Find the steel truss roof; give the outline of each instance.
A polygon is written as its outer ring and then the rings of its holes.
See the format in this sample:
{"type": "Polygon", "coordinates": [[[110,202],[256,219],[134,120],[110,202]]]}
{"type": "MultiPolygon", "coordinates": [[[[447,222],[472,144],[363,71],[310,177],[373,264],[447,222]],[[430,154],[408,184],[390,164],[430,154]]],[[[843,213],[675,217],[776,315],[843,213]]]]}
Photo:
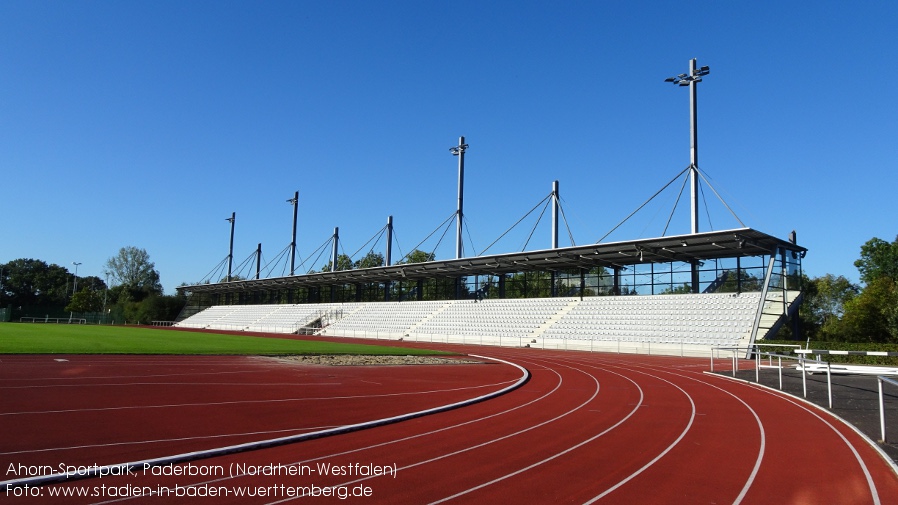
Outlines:
{"type": "Polygon", "coordinates": [[[618,268],[636,264],[701,261],[722,258],[768,255],[774,254],[780,248],[802,255],[808,250],[797,245],[749,228],[618,242],[594,244],[553,249],[417,263],[340,271],[186,286],[178,287],[179,291],[197,293],[219,293],[285,289],[331,285],[377,283],[446,277],[451,278],[478,275],[494,275],[530,271],[556,271],[586,269],[597,267],[618,268]]]}

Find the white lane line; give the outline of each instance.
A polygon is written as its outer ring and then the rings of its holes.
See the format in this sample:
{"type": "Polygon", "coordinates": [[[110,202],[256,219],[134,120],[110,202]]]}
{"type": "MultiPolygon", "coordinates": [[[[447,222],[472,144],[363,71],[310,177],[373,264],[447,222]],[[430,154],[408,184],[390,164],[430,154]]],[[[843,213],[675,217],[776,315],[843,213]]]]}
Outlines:
{"type": "Polygon", "coordinates": [[[195,403],[129,406],[74,409],[66,409],[42,411],[28,411],[0,413],[0,416],[27,415],[53,414],[60,413],[108,411],[142,409],[151,409],[230,405],[314,401],[326,401],[347,399],[389,397],[421,395],[495,387],[514,382],[515,381],[503,381],[492,384],[441,390],[419,391],[400,393],[388,393],[372,395],[360,395],[340,396],[278,399],[262,400],[246,400],[217,402],[195,403]]]}
{"type": "MultiPolygon", "coordinates": [[[[143,469],[147,467],[178,463],[272,447],[363,430],[438,413],[485,401],[503,395],[520,387],[529,381],[530,372],[521,366],[504,360],[471,354],[472,357],[491,360],[506,364],[518,369],[523,374],[516,381],[502,389],[464,400],[427,409],[370,421],[307,433],[192,452],[138,461],[102,466],[95,466],[84,473],[58,473],[36,477],[29,477],[4,481],[0,481],[0,486],[4,486],[8,489],[17,487],[42,485],[57,482],[65,482],[73,479],[90,478],[106,474],[113,468],[143,469]]],[[[452,390],[469,389],[478,389],[474,388],[457,388],[452,390]]],[[[498,384],[504,384],[509,381],[504,381],[498,384]]]]}
{"type": "MultiPolygon", "coordinates": [[[[758,427],[760,438],[759,450],[752,470],[747,478],[743,487],[733,504],[738,505],[742,501],[755,480],[762,463],[763,458],[766,452],[766,433],[763,423],[755,410],[741,398],[735,394],[720,387],[703,380],[678,373],[673,372],[662,367],[645,365],[630,365],[637,368],[645,368],[654,371],[676,376],[703,384],[718,390],[729,395],[744,405],[754,418],[758,427]]],[[[621,368],[625,368],[619,365],[612,365],[621,368]]]]}
{"type": "Polygon", "coordinates": [[[86,388],[91,387],[115,387],[138,386],[156,385],[171,386],[263,386],[269,387],[280,386],[288,387],[304,386],[331,386],[343,384],[339,382],[321,383],[286,383],[282,382],[274,383],[243,383],[209,382],[205,383],[197,382],[131,382],[129,383],[118,383],[104,384],[100,383],[82,384],[61,384],[29,386],[0,386],[0,389],[26,389],[80,387],[86,388]]]}
{"type": "Polygon", "coordinates": [[[111,443],[82,445],[39,449],[32,449],[16,451],[0,452],[0,455],[6,455],[27,454],[45,452],[51,452],[80,449],[106,447],[120,446],[141,445],[167,442],[175,442],[202,439],[228,438],[278,433],[286,433],[335,428],[336,425],[296,428],[276,430],[258,431],[239,433],[210,435],[137,441],[131,441],[111,443]]]}
{"type": "MultiPolygon", "coordinates": [[[[303,465],[378,448],[441,433],[505,415],[537,403],[554,394],[562,387],[563,379],[555,370],[545,367],[540,363],[539,368],[550,371],[559,379],[554,388],[540,396],[522,404],[509,408],[505,410],[463,422],[429,431],[383,442],[308,459],[285,464],[285,466],[294,466],[303,465]]],[[[182,487],[193,487],[217,483],[248,476],[241,474],[187,484],[182,487]]],[[[124,497],[95,503],[95,505],[114,503],[134,499],[134,497],[124,497]]],[[[536,363],[525,359],[518,362],[522,363],[536,363]]],[[[154,496],[157,492],[151,492],[149,496],[154,496]]]]}
{"type": "MultiPolygon", "coordinates": [[[[552,423],[577,411],[584,408],[588,404],[598,395],[600,386],[595,377],[579,369],[566,365],[561,366],[575,370],[593,379],[595,386],[594,392],[589,398],[579,405],[561,414],[542,422],[512,433],[465,448],[411,464],[400,467],[396,470],[406,470],[427,464],[460,454],[472,451],[516,436],[533,430],[552,423]]],[[[354,484],[368,480],[375,477],[372,476],[341,483],[335,485],[336,487],[345,486],[350,486],[354,484]]],[[[617,426],[634,414],[639,407],[640,401],[628,415],[616,424],[604,432],[605,433],[617,426]]],[[[296,498],[288,498],[267,503],[266,505],[274,505],[294,500],[296,498]]],[[[642,392],[640,389],[640,400],[642,397],[642,392]]],[[[458,494],[464,494],[469,491],[466,491],[458,494]]]]}
{"type": "Polygon", "coordinates": [[[254,373],[260,373],[260,370],[244,370],[240,371],[205,372],[187,373],[157,374],[118,376],[92,376],[52,377],[30,378],[23,378],[13,377],[0,379],[0,382],[5,381],[43,381],[60,380],[64,381],[79,380],[90,380],[123,379],[130,379],[156,377],[194,376],[205,375],[220,375],[231,374],[254,373]]]}
{"type": "Polygon", "coordinates": [[[684,429],[678,437],[665,449],[654,458],[632,474],[593,498],[585,502],[584,505],[588,505],[596,502],[614,491],[633,479],[653,465],[673,449],[685,436],[689,431],[694,423],[696,412],[695,404],[690,395],[680,387],[671,382],[656,376],[650,374],[646,374],[668,383],[681,391],[686,396],[690,403],[692,411],[689,421],[684,429]]]}
{"type": "MultiPolygon", "coordinates": [[[[827,420],[822,417],[807,406],[792,398],[785,396],[786,394],[771,390],[766,387],[756,387],[756,384],[748,384],[757,390],[785,401],[791,403],[815,417],[836,433],[853,454],[863,473],[867,481],[873,503],[877,505],[881,503],[876,486],[870,473],[868,468],[855,447],[840,431],[827,420]]],[[[837,416],[831,414],[845,425],[852,429],[864,440],[869,439],[855,427],[851,425],[837,416]]],[[[809,402],[808,403],[815,408],[823,410],[822,408],[809,402]]],[[[714,376],[729,380],[727,377],[715,375],[714,376]]]]}
{"type": "MultiPolygon", "coordinates": [[[[643,391],[636,382],[620,374],[608,371],[610,373],[621,376],[634,384],[639,392],[640,396],[638,402],[630,412],[616,423],[597,434],[544,459],[505,475],[436,501],[430,502],[431,505],[448,501],[489,486],[525,472],[529,471],[543,464],[558,458],[575,450],[605,435],[620,426],[636,413],[642,404],[644,399],[644,395],[643,391]]],[[[598,380],[592,375],[590,375],[596,382],[598,386],[598,380]]]]}

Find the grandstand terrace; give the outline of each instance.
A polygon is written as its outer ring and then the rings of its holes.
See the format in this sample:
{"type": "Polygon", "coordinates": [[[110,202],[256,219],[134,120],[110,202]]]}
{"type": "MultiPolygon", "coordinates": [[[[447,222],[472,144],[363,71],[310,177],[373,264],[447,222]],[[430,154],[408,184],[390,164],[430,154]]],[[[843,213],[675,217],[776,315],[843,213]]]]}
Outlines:
{"type": "Polygon", "coordinates": [[[180,287],[190,298],[177,327],[464,343],[655,354],[706,355],[715,347],[745,347],[772,334],[796,312],[801,300],[801,261],[807,251],[792,240],[785,241],[749,228],[506,254],[259,279],[203,284],[180,287]]]}
{"type": "MultiPolygon", "coordinates": [[[[261,279],[257,259],[256,279],[231,282],[230,253],[226,281],[180,287],[190,298],[177,326],[188,327],[275,331],[340,336],[405,339],[625,352],[706,355],[715,347],[747,347],[775,333],[796,312],[801,302],[801,261],[807,251],[798,245],[794,231],[788,241],[745,227],[722,231],[699,232],[699,183],[704,179],[698,165],[697,85],[711,70],[691,59],[688,72],[665,80],[690,91],[690,164],[650,199],[654,198],[683,174],[690,189],[690,234],[616,242],[564,247],[558,245],[558,217],[562,214],[557,180],[545,201],[553,203],[551,249],[505,254],[462,257],[464,156],[468,146],[463,136],[450,151],[458,160],[458,204],[456,214],[456,259],[396,264],[391,264],[392,217],[388,218],[385,266],[338,270],[338,228],[333,233],[331,271],[261,279]]],[[[294,230],[290,249],[295,256],[297,192],[290,201],[294,206],[294,230]]]]}

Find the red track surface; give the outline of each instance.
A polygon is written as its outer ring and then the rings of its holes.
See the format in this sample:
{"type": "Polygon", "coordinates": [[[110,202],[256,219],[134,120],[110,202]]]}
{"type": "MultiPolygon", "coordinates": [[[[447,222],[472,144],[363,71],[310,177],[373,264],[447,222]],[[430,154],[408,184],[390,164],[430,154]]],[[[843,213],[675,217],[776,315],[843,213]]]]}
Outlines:
{"type": "MultiPolygon", "coordinates": [[[[708,367],[707,360],[478,347],[462,350],[508,360],[530,369],[533,378],[521,388],[498,398],[454,410],[376,428],[273,448],[193,461],[194,470],[233,472],[238,464],[272,469],[305,471],[305,475],[198,477],[145,475],[95,478],[39,488],[42,498],[18,498],[10,503],[94,503],[120,500],[109,496],[110,489],[134,492],[135,486],[181,486],[179,493],[242,492],[268,496],[209,498],[208,503],[278,503],[295,487],[346,486],[347,493],[366,491],[372,494],[347,500],[365,503],[512,503],[898,503],[898,477],[890,465],[857,433],[825,413],[778,393],[703,373],[708,367]],[[322,475],[318,464],[328,464],[352,472],[375,464],[398,469],[395,476],[322,475]],[[105,492],[106,496],[50,500],[51,488],[105,492]]],[[[300,366],[253,358],[75,357],[60,363],[49,357],[5,357],[0,362],[1,469],[17,464],[111,464],[311,430],[414,411],[500,389],[517,378],[521,372],[507,365],[469,365],[331,368],[300,366]],[[184,440],[137,444],[132,442],[174,438],[184,440]],[[248,432],[271,432],[250,435],[220,436],[248,432]],[[53,452],[48,448],[85,446],[53,452]]],[[[121,501],[155,503],[185,502],[197,499],[153,496],[121,501]]],[[[333,496],[312,501],[346,502],[333,496]]]]}

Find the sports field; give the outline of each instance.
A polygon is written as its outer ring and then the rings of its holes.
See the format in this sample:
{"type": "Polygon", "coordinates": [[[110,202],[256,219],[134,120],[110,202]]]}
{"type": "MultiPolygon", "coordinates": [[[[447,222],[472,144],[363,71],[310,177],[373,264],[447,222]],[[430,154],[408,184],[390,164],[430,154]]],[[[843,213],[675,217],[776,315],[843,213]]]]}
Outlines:
{"type": "Polygon", "coordinates": [[[186,355],[277,355],[322,354],[409,355],[444,354],[438,351],[358,344],[350,344],[282,338],[159,329],[141,327],[0,323],[0,354],[163,354],[186,355]]]}

